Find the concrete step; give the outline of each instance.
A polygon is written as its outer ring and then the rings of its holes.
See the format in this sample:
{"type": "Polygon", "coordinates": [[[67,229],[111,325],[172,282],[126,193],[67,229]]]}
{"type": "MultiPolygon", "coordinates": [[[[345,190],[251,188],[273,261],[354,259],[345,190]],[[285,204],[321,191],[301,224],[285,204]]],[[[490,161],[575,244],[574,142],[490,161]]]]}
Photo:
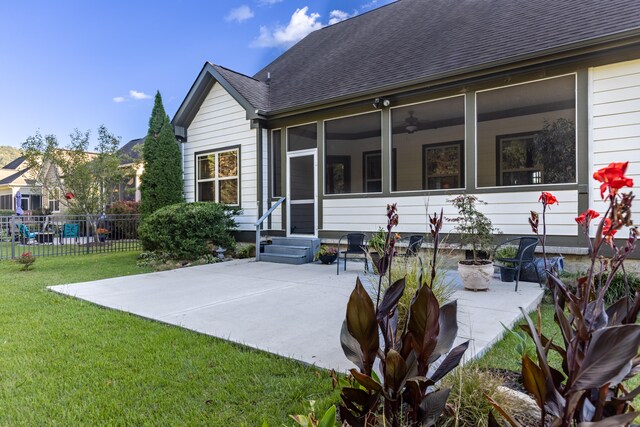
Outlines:
{"type": "MultiPolygon", "coordinates": [[[[300,254],[304,253],[305,255],[306,262],[313,262],[314,255],[320,249],[320,239],[311,237],[308,238],[304,237],[273,237],[271,240],[273,244],[265,246],[265,252],[262,254],[300,254]],[[277,249],[279,248],[297,248],[295,249],[277,249]]],[[[267,259],[260,258],[265,261],[267,259]]]]}
{"type": "Polygon", "coordinates": [[[297,246],[279,245],[273,244],[265,246],[265,252],[263,253],[281,254],[302,255],[306,257],[309,253],[310,247],[306,246],[297,246]]]}
{"type": "Polygon", "coordinates": [[[320,242],[320,239],[311,237],[307,238],[308,237],[273,237],[269,239],[272,241],[272,244],[279,245],[302,246],[306,246],[311,247],[315,244],[320,242]]]}
{"type": "Polygon", "coordinates": [[[296,265],[303,264],[308,262],[306,255],[276,254],[278,253],[262,253],[260,256],[260,261],[277,263],[286,264],[292,264],[296,265]]]}

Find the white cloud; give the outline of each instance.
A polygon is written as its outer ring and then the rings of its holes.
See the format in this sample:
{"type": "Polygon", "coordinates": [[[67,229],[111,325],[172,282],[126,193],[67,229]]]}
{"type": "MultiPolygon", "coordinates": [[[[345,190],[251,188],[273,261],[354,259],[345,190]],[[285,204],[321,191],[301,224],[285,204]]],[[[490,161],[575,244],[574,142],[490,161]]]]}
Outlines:
{"type": "Polygon", "coordinates": [[[126,99],[126,98],[121,96],[117,96],[112,99],[114,101],[112,102],[121,103],[127,100],[126,99]]]}
{"type": "Polygon", "coordinates": [[[226,21],[232,22],[234,21],[240,23],[245,21],[253,17],[254,17],[254,13],[249,6],[245,5],[241,6],[233,9],[231,9],[229,13],[225,18],[226,21]]]}
{"type": "Polygon", "coordinates": [[[151,99],[150,98],[152,97],[150,95],[143,93],[145,92],[141,92],[134,90],[130,90],[129,93],[130,98],[137,100],[151,99]]]}
{"type": "Polygon", "coordinates": [[[321,14],[315,13],[307,14],[309,8],[306,6],[297,10],[292,14],[290,21],[285,27],[277,26],[273,29],[264,26],[260,27],[260,36],[250,45],[253,47],[283,47],[288,48],[303,38],[310,33],[323,27],[323,25],[319,20],[321,14]]]}
{"type": "Polygon", "coordinates": [[[284,0],[258,0],[258,4],[262,6],[268,6],[276,4],[281,2],[284,0]]]}
{"type": "Polygon", "coordinates": [[[348,13],[341,10],[334,10],[330,12],[329,26],[345,20],[353,16],[348,13]]]}

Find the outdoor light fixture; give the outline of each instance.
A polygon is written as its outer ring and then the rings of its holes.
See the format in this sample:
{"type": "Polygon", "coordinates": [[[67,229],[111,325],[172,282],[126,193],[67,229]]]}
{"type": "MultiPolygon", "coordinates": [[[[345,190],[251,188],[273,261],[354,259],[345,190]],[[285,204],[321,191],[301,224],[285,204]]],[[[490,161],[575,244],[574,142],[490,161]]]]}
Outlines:
{"type": "Polygon", "coordinates": [[[381,107],[388,107],[391,105],[391,101],[389,99],[385,98],[375,98],[372,105],[373,105],[373,107],[377,109],[381,107]]]}
{"type": "Polygon", "coordinates": [[[407,133],[411,134],[417,131],[418,129],[419,120],[415,117],[413,116],[414,112],[415,111],[409,111],[409,116],[405,120],[406,125],[405,130],[406,128],[407,133]]]}

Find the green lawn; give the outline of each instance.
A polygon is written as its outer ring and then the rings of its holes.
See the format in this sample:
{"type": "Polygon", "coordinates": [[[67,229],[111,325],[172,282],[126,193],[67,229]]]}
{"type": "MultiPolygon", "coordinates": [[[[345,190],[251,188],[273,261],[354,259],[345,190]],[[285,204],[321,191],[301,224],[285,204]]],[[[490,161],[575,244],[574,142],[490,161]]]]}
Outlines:
{"type": "Polygon", "coordinates": [[[266,419],[272,427],[290,423],[287,414],[303,413],[309,399],[316,399],[321,409],[337,400],[337,392],[333,392],[327,373],[283,358],[248,349],[217,339],[61,296],[46,290],[46,286],[142,273],[148,271],[134,265],[137,253],[113,253],[107,254],[41,258],[36,261],[34,271],[22,272],[14,262],[0,260],[0,425],[167,425],[256,426],[266,419]]]}

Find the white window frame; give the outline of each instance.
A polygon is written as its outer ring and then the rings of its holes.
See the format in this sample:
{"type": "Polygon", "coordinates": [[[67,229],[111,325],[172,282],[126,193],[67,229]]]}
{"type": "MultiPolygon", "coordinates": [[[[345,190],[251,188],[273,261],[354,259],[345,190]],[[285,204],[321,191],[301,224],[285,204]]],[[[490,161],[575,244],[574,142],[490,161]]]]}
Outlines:
{"type": "Polygon", "coordinates": [[[221,203],[220,200],[219,181],[226,181],[237,180],[237,202],[232,204],[228,203],[225,204],[229,206],[240,207],[240,148],[232,148],[230,149],[226,149],[196,154],[196,169],[195,173],[196,189],[196,201],[200,201],[199,186],[200,183],[209,182],[213,182],[215,190],[215,203],[221,203]],[[236,155],[236,163],[237,161],[236,169],[237,173],[235,176],[223,177],[219,177],[219,156],[226,153],[230,153],[235,151],[236,155]],[[215,161],[214,178],[199,179],[199,175],[200,159],[206,157],[213,156],[215,156],[215,161]]]}

